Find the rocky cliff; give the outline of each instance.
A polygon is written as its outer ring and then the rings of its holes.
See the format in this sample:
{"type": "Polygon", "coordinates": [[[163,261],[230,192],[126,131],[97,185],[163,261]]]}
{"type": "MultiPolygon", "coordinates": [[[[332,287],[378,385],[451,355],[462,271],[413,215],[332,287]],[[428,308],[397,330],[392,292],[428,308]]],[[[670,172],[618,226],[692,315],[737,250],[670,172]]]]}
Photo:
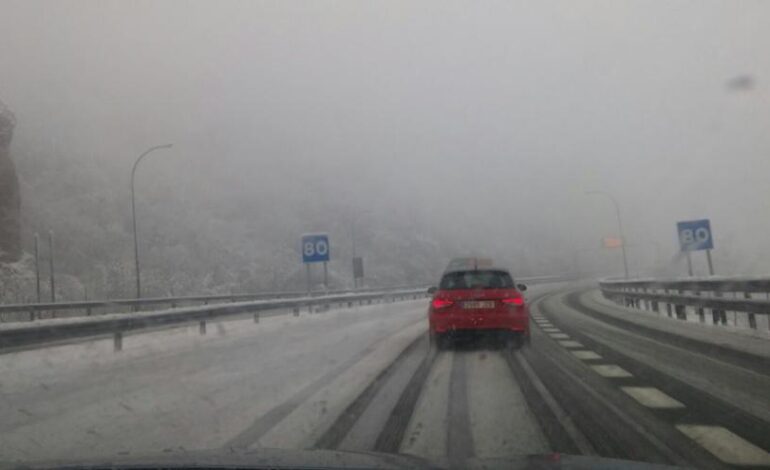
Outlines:
{"type": "Polygon", "coordinates": [[[16,122],[13,113],[0,101],[0,263],[17,261],[21,255],[20,230],[20,203],[19,184],[15,166],[10,154],[10,146],[16,122]]]}

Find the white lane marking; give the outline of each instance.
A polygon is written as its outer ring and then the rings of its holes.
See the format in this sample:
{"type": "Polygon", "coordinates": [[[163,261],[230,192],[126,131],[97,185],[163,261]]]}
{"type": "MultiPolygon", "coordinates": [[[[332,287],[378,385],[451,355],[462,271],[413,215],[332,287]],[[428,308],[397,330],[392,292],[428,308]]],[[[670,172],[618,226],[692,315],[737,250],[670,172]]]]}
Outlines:
{"type": "Polygon", "coordinates": [[[607,378],[622,378],[633,377],[630,373],[624,369],[616,365],[593,365],[592,368],[600,375],[607,378]]]}
{"type": "Polygon", "coordinates": [[[598,354],[593,351],[587,350],[583,350],[579,351],[570,351],[573,355],[579,359],[588,360],[601,359],[602,357],[598,354]]]}
{"type": "Polygon", "coordinates": [[[436,358],[423,388],[408,426],[399,450],[402,453],[420,456],[426,458],[440,458],[446,455],[447,420],[449,384],[454,355],[449,352],[441,352],[436,358]]]}
{"type": "Polygon", "coordinates": [[[716,426],[679,424],[675,427],[725,463],[736,465],[770,466],[770,454],[761,448],[751,443],[722,426],[716,426]]]}
{"type": "Polygon", "coordinates": [[[570,340],[566,340],[562,341],[558,341],[558,343],[562,346],[566,348],[582,348],[583,346],[582,344],[576,341],[570,340]]]}
{"type": "Polygon", "coordinates": [[[567,334],[561,333],[551,333],[548,335],[552,338],[557,339],[569,339],[569,337],[567,334]]]}
{"type": "Polygon", "coordinates": [[[680,408],[684,408],[685,405],[654,387],[620,387],[623,391],[645,407],[660,409],[680,408]]]}
{"type": "Polygon", "coordinates": [[[557,328],[549,327],[543,327],[545,328],[541,328],[544,332],[551,333],[559,333],[562,331],[557,328]]]}

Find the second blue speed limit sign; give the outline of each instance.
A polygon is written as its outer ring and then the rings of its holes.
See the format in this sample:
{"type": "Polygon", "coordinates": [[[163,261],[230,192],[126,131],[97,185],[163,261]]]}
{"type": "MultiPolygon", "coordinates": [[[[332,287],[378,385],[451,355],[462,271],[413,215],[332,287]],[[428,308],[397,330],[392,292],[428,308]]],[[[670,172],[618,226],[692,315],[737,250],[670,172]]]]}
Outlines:
{"type": "Polygon", "coordinates": [[[303,263],[329,262],[330,257],[330,253],[329,238],[327,234],[307,234],[302,236],[301,242],[302,256],[303,263]]]}
{"type": "Polygon", "coordinates": [[[702,220],[684,221],[677,222],[677,227],[681,251],[685,252],[703,250],[710,250],[714,247],[710,223],[709,219],[700,219],[702,220]]]}

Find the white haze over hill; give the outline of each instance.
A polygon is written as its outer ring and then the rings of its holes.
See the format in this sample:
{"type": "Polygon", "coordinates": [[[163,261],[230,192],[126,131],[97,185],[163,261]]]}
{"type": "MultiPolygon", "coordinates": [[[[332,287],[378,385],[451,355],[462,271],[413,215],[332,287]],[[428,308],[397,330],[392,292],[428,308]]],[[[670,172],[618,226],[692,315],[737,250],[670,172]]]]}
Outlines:
{"type": "MultiPolygon", "coordinates": [[[[520,277],[578,270],[605,275],[620,271],[619,253],[599,250],[599,239],[617,234],[611,202],[584,192],[599,189],[616,195],[623,213],[632,274],[685,271],[681,263],[665,268],[676,252],[675,221],[710,217],[716,238],[715,264],[725,274],[767,274],[770,270],[770,194],[764,181],[770,170],[770,59],[764,52],[770,41],[770,2],[746,1],[621,2],[613,1],[470,2],[306,2],[0,1],[0,95],[19,119],[13,149],[22,184],[25,249],[31,252],[33,232],[56,231],[59,268],[73,294],[86,285],[97,296],[132,295],[132,259],[128,177],[135,158],[149,146],[173,141],[174,147],[147,158],[137,173],[137,208],[148,294],[302,287],[304,280],[297,250],[301,232],[329,231],[333,243],[332,279],[337,286],[350,282],[351,221],[355,219],[356,243],[373,284],[430,283],[450,257],[474,253],[498,257],[520,277]]],[[[705,273],[705,263],[697,256],[696,269],[705,273]]]]}

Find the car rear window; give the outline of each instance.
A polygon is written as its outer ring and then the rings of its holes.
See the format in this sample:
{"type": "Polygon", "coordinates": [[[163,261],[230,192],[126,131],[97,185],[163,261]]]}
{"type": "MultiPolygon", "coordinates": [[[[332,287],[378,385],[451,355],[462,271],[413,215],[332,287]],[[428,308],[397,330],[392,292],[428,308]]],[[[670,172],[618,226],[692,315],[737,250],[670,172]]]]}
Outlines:
{"type": "Polygon", "coordinates": [[[443,290],[474,289],[489,289],[514,288],[513,280],[508,273],[503,271],[481,270],[474,270],[472,271],[458,271],[445,274],[442,278],[439,288],[443,290]]]}

